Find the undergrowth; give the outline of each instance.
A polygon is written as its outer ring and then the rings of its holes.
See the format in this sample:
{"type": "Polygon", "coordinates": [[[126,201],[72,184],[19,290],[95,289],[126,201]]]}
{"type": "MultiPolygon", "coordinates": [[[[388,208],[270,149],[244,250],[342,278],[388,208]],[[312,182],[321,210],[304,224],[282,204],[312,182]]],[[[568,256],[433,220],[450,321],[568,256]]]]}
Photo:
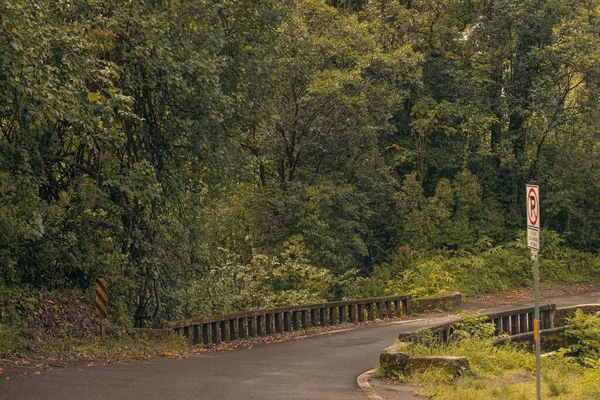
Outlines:
{"type": "Polygon", "coordinates": [[[45,291],[30,289],[0,287],[0,359],[11,360],[24,358],[59,360],[82,360],[109,359],[113,361],[154,357],[179,351],[186,347],[186,342],[174,334],[166,334],[157,339],[150,338],[127,325],[118,326],[106,321],[105,337],[100,337],[100,320],[94,316],[94,311],[82,293],[73,290],[45,291]]]}
{"type": "MultiPolygon", "coordinates": [[[[496,347],[492,343],[493,325],[489,324],[484,317],[476,317],[465,315],[465,319],[451,335],[449,343],[441,346],[429,332],[421,335],[413,345],[401,349],[411,356],[441,355],[448,356],[463,356],[469,359],[470,371],[455,379],[441,368],[430,368],[423,372],[417,372],[408,377],[401,377],[411,383],[423,387],[419,394],[436,399],[461,400],[496,399],[532,399],[536,396],[535,377],[535,356],[530,345],[519,345],[511,343],[496,347]]],[[[583,317],[580,313],[572,321],[573,327],[568,333],[580,347],[589,350],[585,353],[584,362],[578,359],[565,356],[566,352],[559,352],[558,356],[542,358],[542,398],[550,398],[575,400],[580,399],[600,399],[600,363],[595,352],[597,345],[587,333],[590,328],[597,334],[600,323],[600,316],[583,317]]]]}
{"type": "MultiPolygon", "coordinates": [[[[533,285],[532,263],[526,241],[526,237],[523,233],[513,241],[503,245],[493,246],[484,240],[480,246],[470,251],[445,249],[418,251],[403,247],[393,263],[379,267],[370,277],[359,281],[365,286],[378,284],[382,287],[381,294],[391,295],[405,293],[411,293],[418,298],[444,295],[457,290],[465,297],[529,287],[533,285]]],[[[600,283],[600,260],[597,255],[570,248],[564,245],[564,241],[556,232],[545,230],[542,234],[542,252],[540,256],[540,276],[542,284],[579,283],[600,283]]]]}

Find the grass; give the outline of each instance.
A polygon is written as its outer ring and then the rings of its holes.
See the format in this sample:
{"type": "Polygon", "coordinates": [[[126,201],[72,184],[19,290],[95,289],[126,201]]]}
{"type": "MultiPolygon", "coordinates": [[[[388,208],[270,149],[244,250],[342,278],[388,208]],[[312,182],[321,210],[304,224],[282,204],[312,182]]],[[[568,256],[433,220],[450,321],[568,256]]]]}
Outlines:
{"type": "MultiPolygon", "coordinates": [[[[466,355],[469,359],[472,369],[470,374],[454,379],[442,370],[433,368],[421,373],[415,373],[407,380],[412,384],[424,387],[418,394],[436,399],[453,400],[484,399],[534,399],[536,393],[535,374],[535,355],[517,349],[510,345],[501,347],[490,353],[487,346],[477,348],[481,342],[471,342],[466,345],[456,347],[447,355],[466,355]]],[[[570,400],[589,399],[600,399],[600,368],[587,368],[564,358],[546,358],[542,360],[542,397],[570,400]]]]}
{"type": "MultiPolygon", "coordinates": [[[[423,373],[414,374],[409,380],[411,383],[424,387],[419,394],[437,399],[457,400],[478,399],[530,399],[535,398],[536,388],[534,371],[518,368],[512,368],[496,373],[488,373],[484,375],[471,374],[454,380],[444,375],[443,371],[432,369],[423,373]]],[[[542,398],[552,398],[569,400],[600,399],[600,369],[589,369],[579,366],[571,365],[563,359],[556,359],[542,361],[543,378],[542,383],[542,398]]]]}
{"type": "MultiPolygon", "coordinates": [[[[419,394],[430,398],[448,400],[511,399],[531,399],[536,397],[535,364],[535,356],[527,346],[512,344],[494,346],[491,341],[492,326],[476,318],[466,322],[457,332],[448,345],[441,345],[434,342],[428,335],[424,335],[416,344],[402,350],[413,356],[435,355],[458,356],[466,356],[470,363],[470,371],[458,378],[454,378],[441,369],[433,368],[401,378],[414,385],[422,387],[419,394]]],[[[600,399],[600,364],[593,366],[586,365],[570,357],[556,356],[542,358],[542,398],[563,399],[567,400],[600,399]]],[[[386,371],[380,371],[384,376],[386,371]]]]}

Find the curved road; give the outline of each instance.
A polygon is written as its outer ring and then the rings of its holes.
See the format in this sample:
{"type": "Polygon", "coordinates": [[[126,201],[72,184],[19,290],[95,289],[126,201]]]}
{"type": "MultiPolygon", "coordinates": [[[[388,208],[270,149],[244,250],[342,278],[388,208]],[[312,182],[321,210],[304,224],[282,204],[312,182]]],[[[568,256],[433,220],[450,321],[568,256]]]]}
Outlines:
{"type": "MultiPolygon", "coordinates": [[[[0,399],[92,399],[96,400],[139,399],[183,400],[188,399],[255,399],[260,400],[299,399],[366,400],[365,396],[357,389],[356,379],[358,375],[372,368],[382,350],[393,343],[399,332],[413,330],[433,323],[455,318],[452,314],[369,326],[327,334],[222,353],[204,353],[184,359],[166,359],[115,366],[98,366],[91,368],[70,367],[60,371],[51,371],[38,376],[6,381],[0,379],[0,399]]],[[[554,303],[560,306],[599,303],[600,292],[542,300],[542,304],[554,303]]],[[[490,309],[490,311],[500,311],[524,305],[512,305],[490,309]]],[[[466,305],[466,308],[476,309],[482,307],[466,305]]]]}

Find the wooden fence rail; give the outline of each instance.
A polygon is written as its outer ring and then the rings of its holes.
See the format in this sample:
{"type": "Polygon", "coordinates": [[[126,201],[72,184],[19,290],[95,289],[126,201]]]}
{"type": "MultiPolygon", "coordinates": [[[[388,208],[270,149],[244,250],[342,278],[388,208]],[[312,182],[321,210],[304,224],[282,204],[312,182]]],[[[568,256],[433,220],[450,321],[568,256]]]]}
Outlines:
{"type": "Polygon", "coordinates": [[[270,335],[276,333],[287,332],[319,326],[329,326],[347,323],[353,323],[371,320],[410,315],[412,295],[404,295],[365,299],[276,308],[177,321],[168,323],[168,327],[175,330],[178,334],[186,337],[192,343],[214,344],[241,338],[270,335]]]}

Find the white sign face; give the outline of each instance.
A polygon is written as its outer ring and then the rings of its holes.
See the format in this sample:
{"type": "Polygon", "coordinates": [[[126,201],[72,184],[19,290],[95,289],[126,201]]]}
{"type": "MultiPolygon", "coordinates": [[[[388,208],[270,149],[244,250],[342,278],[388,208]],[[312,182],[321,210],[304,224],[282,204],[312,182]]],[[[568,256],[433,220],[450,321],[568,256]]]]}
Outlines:
{"type": "Polygon", "coordinates": [[[539,229],[540,227],[540,214],[539,187],[532,185],[527,185],[526,189],[527,203],[527,216],[528,228],[533,227],[539,229]]]}
{"type": "Polygon", "coordinates": [[[534,185],[527,185],[526,190],[527,225],[528,225],[527,237],[528,241],[528,247],[533,250],[540,251],[540,210],[539,187],[534,185]]]}
{"type": "Polygon", "coordinates": [[[529,228],[527,233],[527,237],[528,247],[531,249],[539,251],[540,249],[540,231],[537,229],[529,228]]]}

